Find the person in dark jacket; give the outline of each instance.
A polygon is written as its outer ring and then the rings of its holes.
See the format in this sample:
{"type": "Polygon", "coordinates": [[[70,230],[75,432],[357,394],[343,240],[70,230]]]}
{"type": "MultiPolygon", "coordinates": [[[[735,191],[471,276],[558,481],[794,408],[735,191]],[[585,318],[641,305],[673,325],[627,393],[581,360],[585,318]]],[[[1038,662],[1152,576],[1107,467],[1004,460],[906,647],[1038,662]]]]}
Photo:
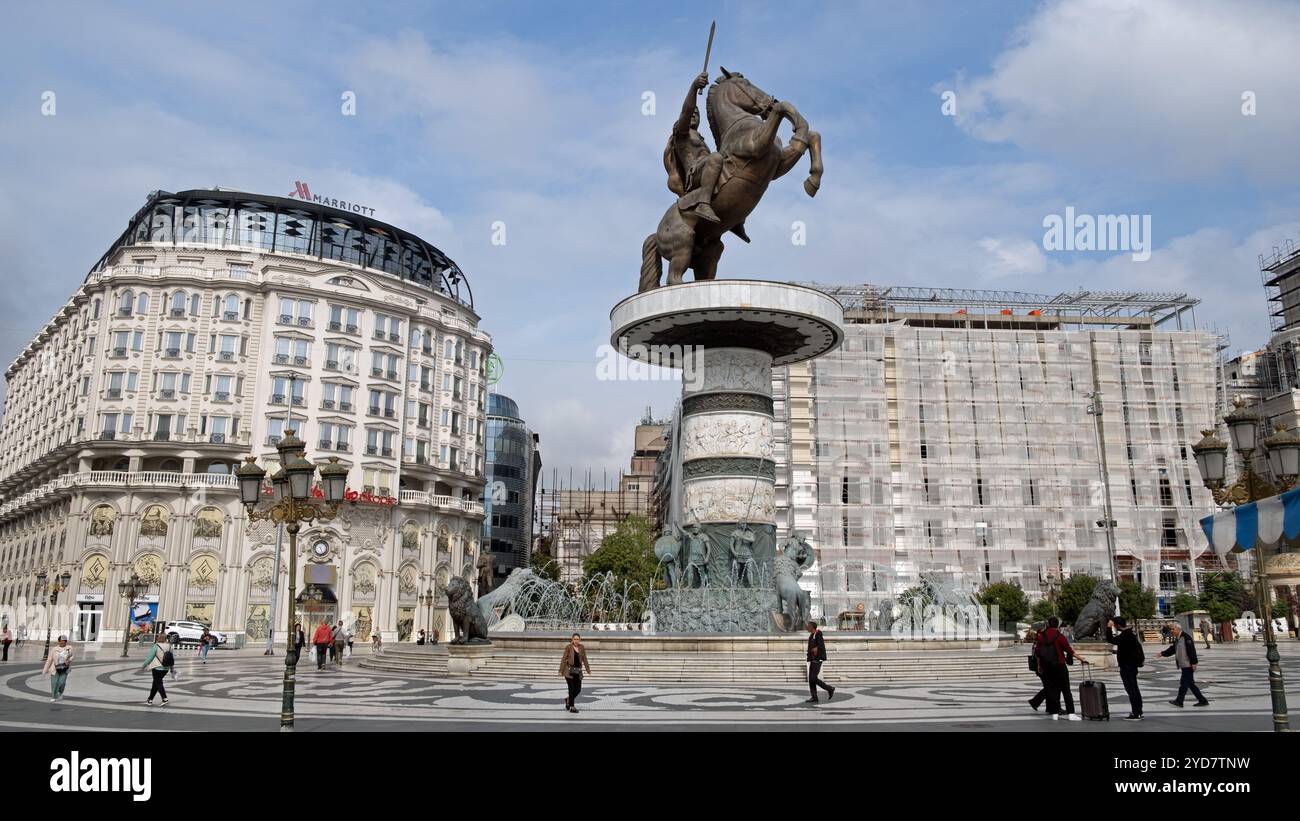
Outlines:
{"type": "Polygon", "coordinates": [[[808,663],[808,680],[810,696],[806,703],[819,704],[817,686],[827,691],[827,702],[834,697],[835,688],[822,681],[819,676],[820,670],[827,657],[824,638],[816,623],[810,620],[806,624],[809,634],[806,659],[808,663]]]}
{"type": "Polygon", "coordinates": [[[1044,686],[1030,701],[1030,706],[1036,711],[1044,699],[1048,702],[1048,713],[1054,715],[1072,715],[1074,711],[1073,697],[1071,692],[1067,664],[1073,663],[1073,649],[1059,627],[1059,618],[1053,616],[1048,619],[1046,628],[1039,634],[1034,647],[1035,656],[1038,660],[1038,674],[1044,686]],[[1065,710],[1060,709],[1062,694],[1065,701],[1065,710]]]}
{"type": "Polygon", "coordinates": [[[1123,685],[1131,705],[1131,712],[1124,720],[1136,721],[1143,719],[1143,701],[1137,682],[1138,669],[1145,664],[1144,651],[1136,634],[1123,617],[1115,617],[1107,622],[1105,635],[1107,641],[1116,646],[1116,659],[1123,685]]]}
{"type": "Polygon", "coordinates": [[[1210,702],[1203,695],[1194,680],[1194,672],[1198,663],[1195,643],[1190,634],[1184,632],[1179,624],[1174,624],[1172,628],[1173,644],[1161,653],[1162,657],[1174,656],[1181,675],[1179,689],[1176,697],[1168,702],[1172,705],[1182,708],[1186,693],[1190,690],[1197,700],[1195,706],[1207,706],[1210,702]]]}
{"type": "Polygon", "coordinates": [[[565,678],[568,689],[568,695],[565,701],[565,709],[571,713],[578,713],[576,706],[576,698],[580,694],[584,669],[588,676],[591,672],[586,653],[579,634],[574,632],[571,637],[571,641],[565,648],[560,667],[560,675],[565,678]]]}

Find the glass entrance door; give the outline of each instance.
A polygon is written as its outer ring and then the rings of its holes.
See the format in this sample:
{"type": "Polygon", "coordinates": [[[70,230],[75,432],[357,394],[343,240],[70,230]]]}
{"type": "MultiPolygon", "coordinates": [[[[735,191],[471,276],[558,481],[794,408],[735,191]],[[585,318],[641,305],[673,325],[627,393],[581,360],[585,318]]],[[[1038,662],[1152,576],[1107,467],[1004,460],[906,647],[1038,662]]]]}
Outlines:
{"type": "Polygon", "coordinates": [[[78,618],[75,640],[79,642],[97,642],[102,614],[101,609],[103,605],[92,603],[81,603],[78,618]]]}

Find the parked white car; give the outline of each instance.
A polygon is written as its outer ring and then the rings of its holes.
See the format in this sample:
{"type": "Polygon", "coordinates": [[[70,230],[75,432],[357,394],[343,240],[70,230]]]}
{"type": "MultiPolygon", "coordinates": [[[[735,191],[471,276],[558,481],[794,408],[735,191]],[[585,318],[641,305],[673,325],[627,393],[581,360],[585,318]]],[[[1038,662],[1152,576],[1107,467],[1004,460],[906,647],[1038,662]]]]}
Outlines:
{"type": "Polygon", "coordinates": [[[226,644],[227,638],[225,634],[215,630],[211,630],[201,623],[193,621],[176,621],[168,624],[166,630],[169,641],[174,644],[183,643],[198,643],[205,629],[209,629],[210,634],[216,637],[218,645],[226,644]]]}

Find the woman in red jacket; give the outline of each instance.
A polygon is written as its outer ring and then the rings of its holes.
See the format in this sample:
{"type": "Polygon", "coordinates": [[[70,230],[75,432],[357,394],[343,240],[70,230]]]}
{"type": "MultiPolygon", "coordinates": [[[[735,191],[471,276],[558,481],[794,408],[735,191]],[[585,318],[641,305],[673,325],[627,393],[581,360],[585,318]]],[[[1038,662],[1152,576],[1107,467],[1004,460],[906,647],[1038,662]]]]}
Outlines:
{"type": "Polygon", "coordinates": [[[323,669],[330,648],[332,644],[332,632],[327,622],[321,622],[314,632],[312,641],[315,646],[317,655],[317,669],[323,669]]]}

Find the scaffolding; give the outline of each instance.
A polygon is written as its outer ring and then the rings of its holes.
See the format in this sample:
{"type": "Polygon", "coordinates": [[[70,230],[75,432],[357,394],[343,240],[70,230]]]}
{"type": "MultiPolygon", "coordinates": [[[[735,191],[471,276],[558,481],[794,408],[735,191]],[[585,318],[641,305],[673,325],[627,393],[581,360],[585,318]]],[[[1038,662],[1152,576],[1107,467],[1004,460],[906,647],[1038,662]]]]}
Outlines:
{"type": "Polygon", "coordinates": [[[1214,506],[1197,473],[1189,446],[1216,418],[1218,335],[1182,328],[1181,317],[1198,302],[1181,294],[1124,294],[1081,291],[1054,297],[1011,292],[834,286],[822,288],[846,303],[846,338],[841,348],[812,362],[781,369],[773,376],[779,501],[787,531],[803,531],[816,549],[817,565],[807,577],[817,615],[833,616],[861,604],[871,612],[933,572],[969,590],[997,581],[1017,581],[1033,599],[1048,595],[1073,573],[1111,576],[1105,528],[1105,484],[1109,484],[1118,576],[1140,581],[1163,598],[1200,587],[1197,575],[1211,566],[1197,520],[1214,506]],[[961,324],[934,325],[931,316],[965,308],[961,324]],[[1033,317],[1013,313],[1032,305],[1033,317]]]}

